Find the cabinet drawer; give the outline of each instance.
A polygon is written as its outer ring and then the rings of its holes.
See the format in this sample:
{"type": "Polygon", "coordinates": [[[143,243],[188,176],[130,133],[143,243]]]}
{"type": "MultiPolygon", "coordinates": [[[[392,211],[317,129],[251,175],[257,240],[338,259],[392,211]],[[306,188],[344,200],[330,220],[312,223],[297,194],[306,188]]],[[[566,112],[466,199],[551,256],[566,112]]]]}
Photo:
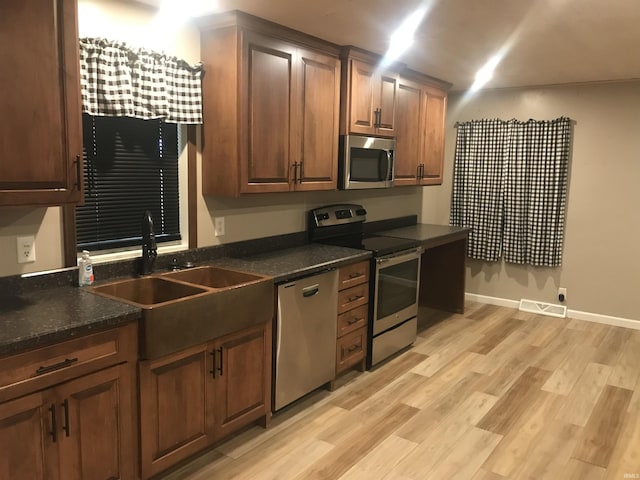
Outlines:
{"type": "Polygon", "coordinates": [[[350,310],[342,314],[338,315],[337,336],[341,337],[346,334],[363,327],[367,326],[368,310],[368,305],[363,305],[352,310],[350,310]]]}
{"type": "Polygon", "coordinates": [[[336,374],[352,366],[363,359],[365,355],[366,341],[366,328],[361,328],[337,340],[336,363],[336,374]]]}
{"type": "Polygon", "coordinates": [[[340,268],[339,273],[339,290],[340,290],[364,283],[368,283],[369,279],[369,260],[340,268]]]}
{"type": "Polygon", "coordinates": [[[135,361],[137,354],[137,337],[136,324],[131,324],[126,326],[58,343],[50,346],[0,359],[0,402],[27,393],[56,384],[99,369],[127,361],[135,361]]]}
{"type": "Polygon", "coordinates": [[[362,284],[339,292],[338,295],[338,314],[341,314],[347,311],[368,303],[368,298],[369,288],[368,284],[362,284]]]}

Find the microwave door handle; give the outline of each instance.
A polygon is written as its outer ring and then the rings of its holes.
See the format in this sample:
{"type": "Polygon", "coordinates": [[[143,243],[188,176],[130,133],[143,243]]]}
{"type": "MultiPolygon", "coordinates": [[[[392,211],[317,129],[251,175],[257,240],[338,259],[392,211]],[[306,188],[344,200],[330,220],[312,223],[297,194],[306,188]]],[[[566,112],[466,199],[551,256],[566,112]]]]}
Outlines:
{"type": "Polygon", "coordinates": [[[381,149],[378,154],[378,173],[379,179],[381,179],[385,181],[387,181],[388,175],[388,151],[381,149]],[[386,177],[385,175],[385,171],[383,168],[383,160],[386,155],[387,160],[386,177]]]}
{"type": "Polygon", "coordinates": [[[394,179],[390,178],[392,173],[392,154],[390,150],[386,150],[387,162],[387,171],[385,179],[385,181],[390,182],[394,179]]]}

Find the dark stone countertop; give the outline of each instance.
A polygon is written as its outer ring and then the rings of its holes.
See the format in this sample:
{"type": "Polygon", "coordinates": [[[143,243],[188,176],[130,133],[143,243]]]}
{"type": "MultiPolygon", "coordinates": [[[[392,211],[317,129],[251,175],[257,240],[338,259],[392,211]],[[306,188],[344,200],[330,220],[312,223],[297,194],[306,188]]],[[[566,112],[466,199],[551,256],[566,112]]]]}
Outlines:
{"type": "Polygon", "coordinates": [[[140,311],[135,307],[92,294],[85,288],[66,286],[4,296],[0,294],[0,356],[6,355],[46,345],[98,330],[130,322],[139,319],[140,311]]]}
{"type": "Polygon", "coordinates": [[[328,268],[336,268],[342,265],[353,263],[371,258],[371,253],[367,251],[343,247],[311,243],[307,245],[241,258],[226,257],[217,259],[211,263],[217,266],[229,268],[266,275],[272,277],[275,283],[281,283],[294,278],[315,273],[328,268]]]}
{"type": "MultiPolygon", "coordinates": [[[[54,278],[49,280],[39,279],[30,283],[39,286],[28,291],[22,288],[10,293],[0,294],[0,357],[53,343],[139,319],[141,311],[136,307],[91,293],[87,287],[60,286],[59,281],[54,278]],[[42,287],[48,282],[52,284],[50,288],[42,287]]],[[[370,252],[347,248],[316,244],[309,244],[240,258],[224,257],[196,263],[200,265],[209,264],[271,276],[276,283],[329,268],[364,260],[371,257],[370,252]]]]}
{"type": "Polygon", "coordinates": [[[377,231],[377,234],[411,239],[421,241],[423,248],[431,248],[458,240],[466,239],[471,229],[467,227],[461,227],[430,224],[418,224],[389,230],[377,231]]]}

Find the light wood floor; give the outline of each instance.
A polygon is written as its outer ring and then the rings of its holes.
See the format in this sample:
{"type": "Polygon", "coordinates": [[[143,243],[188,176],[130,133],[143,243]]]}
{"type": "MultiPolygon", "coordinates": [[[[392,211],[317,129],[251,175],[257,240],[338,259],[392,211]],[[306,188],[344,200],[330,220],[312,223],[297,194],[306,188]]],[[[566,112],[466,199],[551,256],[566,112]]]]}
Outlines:
{"type": "Polygon", "coordinates": [[[640,331],[574,320],[527,314],[511,309],[470,303],[464,316],[422,311],[432,325],[421,329],[418,340],[410,350],[371,372],[349,374],[335,392],[319,391],[274,417],[270,430],[255,427],[167,476],[166,479],[353,480],[442,480],[455,478],[477,480],[524,479],[611,479],[640,478],[640,331]]]}

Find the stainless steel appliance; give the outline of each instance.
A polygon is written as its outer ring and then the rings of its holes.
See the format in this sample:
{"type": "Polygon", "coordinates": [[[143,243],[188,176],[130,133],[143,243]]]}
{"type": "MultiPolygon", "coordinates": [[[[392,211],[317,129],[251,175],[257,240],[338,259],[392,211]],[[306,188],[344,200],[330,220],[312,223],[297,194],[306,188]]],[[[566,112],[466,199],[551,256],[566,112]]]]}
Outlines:
{"type": "Polygon", "coordinates": [[[338,274],[335,269],[322,273],[294,280],[278,286],[276,338],[276,357],[274,399],[274,410],[278,410],[313,390],[334,379],[335,373],[337,291],[338,287],[338,274]]]}
{"type": "Polygon", "coordinates": [[[311,241],[368,250],[373,253],[371,271],[375,272],[370,288],[370,303],[368,336],[367,367],[371,367],[414,342],[417,334],[418,293],[419,289],[421,248],[416,240],[363,233],[363,224],[366,219],[366,210],[360,205],[350,204],[324,206],[309,212],[309,236],[311,241]]]}
{"type": "Polygon", "coordinates": [[[393,186],[394,174],[394,154],[396,142],[392,139],[351,135],[345,135],[340,138],[340,144],[339,148],[340,158],[338,176],[338,182],[341,189],[354,189],[387,188],[393,186]]]}
{"type": "Polygon", "coordinates": [[[417,320],[421,249],[416,248],[375,258],[375,278],[373,299],[372,328],[372,335],[370,364],[374,365],[414,342],[417,334],[417,320]]]}

